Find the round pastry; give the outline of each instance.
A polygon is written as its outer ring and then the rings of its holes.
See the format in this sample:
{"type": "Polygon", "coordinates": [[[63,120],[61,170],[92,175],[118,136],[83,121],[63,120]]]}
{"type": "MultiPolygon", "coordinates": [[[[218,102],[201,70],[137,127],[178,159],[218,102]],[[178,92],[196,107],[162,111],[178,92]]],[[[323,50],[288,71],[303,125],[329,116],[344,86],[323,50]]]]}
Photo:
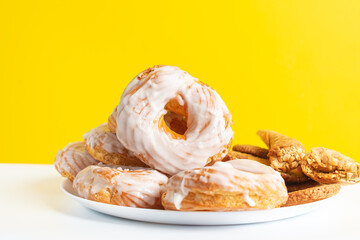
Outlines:
{"type": "Polygon", "coordinates": [[[86,167],[90,165],[95,165],[100,163],[96,160],[86,151],[84,142],[75,142],[73,143],[69,143],[63,150],[59,150],[56,155],[54,163],[56,170],[63,176],[67,178],[72,181],[73,181],[78,172],[86,167]]]}
{"type": "Polygon", "coordinates": [[[348,157],[334,150],[329,149],[321,147],[311,148],[311,152],[307,153],[303,159],[301,163],[301,167],[303,172],[309,177],[314,180],[320,183],[336,183],[349,184],[356,183],[360,182],[360,164],[348,157]]]}
{"type": "Polygon", "coordinates": [[[208,162],[224,159],[230,147],[233,136],[231,114],[219,95],[212,89],[178,68],[170,66],[155,66],[144,71],[132,80],[123,93],[118,107],[116,135],[123,145],[149,166],[171,175],[183,170],[205,166],[208,162]],[[173,112],[183,116],[187,122],[187,130],[183,135],[171,130],[165,122],[164,116],[167,112],[165,106],[176,98],[177,104],[170,106],[173,112]]]}
{"type": "Polygon", "coordinates": [[[217,162],[212,166],[183,171],[171,177],[168,182],[166,190],[162,197],[162,203],[165,209],[171,210],[190,211],[204,211],[202,210],[217,211],[248,210],[253,209],[267,209],[279,207],[287,201],[287,191],[284,182],[279,173],[269,167],[252,160],[240,159],[224,162],[217,162]]]}
{"type": "Polygon", "coordinates": [[[120,143],[115,134],[110,131],[107,123],[105,123],[91,130],[83,136],[85,143],[85,147],[86,149],[92,157],[101,162],[108,164],[131,166],[148,167],[142,161],[135,157],[133,153],[129,151],[120,143]]]}
{"type": "Polygon", "coordinates": [[[341,184],[321,184],[317,182],[311,180],[303,183],[287,185],[288,193],[288,199],[286,203],[283,207],[287,206],[291,206],[303,204],[317,201],[325,199],[331,197],[335,195],[339,192],[341,188],[341,184]]]}
{"type": "Polygon", "coordinates": [[[80,171],[74,180],[73,186],[78,195],[83,198],[104,203],[130,207],[145,208],[153,208],[158,209],[162,208],[161,201],[161,195],[163,192],[168,179],[165,175],[155,170],[147,168],[143,168],[113,165],[90,166],[80,171]]]}

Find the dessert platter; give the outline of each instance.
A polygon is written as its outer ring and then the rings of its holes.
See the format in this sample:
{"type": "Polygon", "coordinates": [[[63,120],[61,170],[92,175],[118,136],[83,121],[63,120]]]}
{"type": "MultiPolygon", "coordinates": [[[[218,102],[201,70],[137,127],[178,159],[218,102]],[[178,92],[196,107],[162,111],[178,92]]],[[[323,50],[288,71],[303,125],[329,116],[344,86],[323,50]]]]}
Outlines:
{"type": "Polygon", "coordinates": [[[74,189],[70,180],[64,180],[61,186],[61,190],[72,199],[85,207],[98,212],[121,218],[147,222],[168,224],[191,225],[223,225],[246,224],[266,222],[280,220],[302,215],[320,208],[331,207],[332,201],[336,200],[333,197],[309,203],[285,207],[263,210],[239,211],[179,211],[155,209],[126,207],[117,205],[103,203],[86,199],[78,196],[74,189]]]}
{"type": "Polygon", "coordinates": [[[56,154],[54,165],[58,172],[66,178],[61,187],[66,194],[88,208],[114,216],[136,220],[172,224],[208,225],[239,224],[271,221],[292,217],[309,212],[325,204],[340,191],[342,186],[360,182],[360,164],[348,157],[336,151],[322,147],[312,148],[308,153],[302,143],[295,139],[271,130],[260,130],[256,132],[268,148],[236,143],[231,149],[234,133],[232,129],[232,116],[223,100],[215,90],[177,67],[157,65],[142,72],[131,81],[123,92],[119,103],[109,117],[108,121],[84,134],[82,142],[70,143],[56,154]]]}

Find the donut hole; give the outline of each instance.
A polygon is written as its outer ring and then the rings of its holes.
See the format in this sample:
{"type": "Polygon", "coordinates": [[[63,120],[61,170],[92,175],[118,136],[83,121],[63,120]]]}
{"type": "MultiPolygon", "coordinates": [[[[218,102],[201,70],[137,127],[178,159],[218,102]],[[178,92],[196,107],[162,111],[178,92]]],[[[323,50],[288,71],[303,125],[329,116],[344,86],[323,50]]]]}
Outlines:
{"type": "Polygon", "coordinates": [[[164,120],[166,125],[173,131],[178,134],[183,135],[184,135],[187,129],[187,121],[185,117],[179,114],[169,111],[164,115],[164,120]]]}
{"type": "Polygon", "coordinates": [[[188,128],[187,127],[187,115],[186,104],[182,96],[178,94],[168,102],[167,103],[164,108],[167,112],[164,116],[164,120],[166,125],[174,132],[180,135],[184,135],[188,128]]]}

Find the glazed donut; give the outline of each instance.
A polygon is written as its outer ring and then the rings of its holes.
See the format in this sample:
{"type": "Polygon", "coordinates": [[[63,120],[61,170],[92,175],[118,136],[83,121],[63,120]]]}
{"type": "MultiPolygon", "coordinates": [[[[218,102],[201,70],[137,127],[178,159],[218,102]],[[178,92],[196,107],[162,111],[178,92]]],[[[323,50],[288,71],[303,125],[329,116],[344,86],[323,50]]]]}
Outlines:
{"type": "Polygon", "coordinates": [[[301,167],[303,172],[309,177],[314,180],[320,183],[327,184],[333,183],[350,184],[356,183],[360,182],[360,164],[348,157],[334,150],[329,149],[321,147],[311,148],[311,152],[307,153],[303,159],[301,163],[301,167]]]}
{"type": "Polygon", "coordinates": [[[142,161],[135,157],[133,153],[127,150],[118,140],[115,134],[110,131],[107,123],[105,123],[91,130],[83,136],[85,143],[85,147],[86,149],[92,157],[101,162],[108,164],[131,166],[148,167],[142,161]]]}
{"type": "Polygon", "coordinates": [[[57,171],[63,176],[67,178],[72,181],[73,181],[78,172],[90,165],[95,165],[100,163],[96,160],[86,151],[84,142],[73,142],[75,143],[70,143],[62,150],[58,151],[55,158],[54,165],[57,171]]]}
{"type": "Polygon", "coordinates": [[[162,172],[172,175],[180,171],[205,166],[208,162],[222,160],[230,147],[233,136],[231,115],[225,104],[215,90],[202,83],[177,67],[167,66],[155,66],[141,73],[130,82],[122,95],[116,118],[116,134],[119,140],[126,148],[135,153],[135,155],[148,165],[162,172]],[[185,117],[187,121],[187,130],[182,136],[169,128],[164,121],[164,115],[168,112],[163,108],[174,100],[176,98],[177,104],[170,106],[172,111],[185,117]]]}
{"type": "Polygon", "coordinates": [[[162,203],[165,209],[169,210],[192,211],[200,211],[204,210],[215,211],[247,210],[254,209],[267,209],[279,207],[285,203],[288,197],[286,188],[284,182],[279,173],[269,167],[252,160],[240,159],[226,162],[217,162],[212,166],[183,171],[171,177],[168,182],[166,190],[162,197],[162,203]]]}
{"type": "Polygon", "coordinates": [[[99,165],[97,166],[89,166],[78,173],[74,180],[73,185],[74,189],[80,197],[87,199],[104,203],[130,207],[145,208],[153,208],[158,209],[162,208],[161,201],[161,195],[163,192],[168,179],[165,175],[155,170],[147,168],[130,167],[115,165],[99,165]]]}

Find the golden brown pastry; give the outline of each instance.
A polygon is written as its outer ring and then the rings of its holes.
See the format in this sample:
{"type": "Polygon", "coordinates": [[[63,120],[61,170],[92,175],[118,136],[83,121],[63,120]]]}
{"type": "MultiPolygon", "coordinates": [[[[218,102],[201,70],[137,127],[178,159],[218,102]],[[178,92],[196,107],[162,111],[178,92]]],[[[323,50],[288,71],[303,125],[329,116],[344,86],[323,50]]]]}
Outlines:
{"type": "Polygon", "coordinates": [[[168,111],[167,114],[164,115],[164,120],[166,124],[170,129],[178,134],[183,135],[184,135],[187,129],[187,121],[185,117],[176,113],[168,111]]]}
{"type": "Polygon", "coordinates": [[[319,183],[310,179],[311,180],[301,183],[286,183],[286,188],[287,186],[288,193],[301,190],[308,188],[315,187],[322,185],[322,184],[319,183]]]}
{"type": "Polygon", "coordinates": [[[240,159],[246,159],[253,160],[268,166],[270,165],[269,160],[266,158],[262,158],[246,153],[239,152],[235,151],[229,151],[228,153],[222,161],[226,161],[240,159]]]}
{"type": "Polygon", "coordinates": [[[233,151],[237,151],[238,152],[250,154],[261,158],[267,159],[268,157],[269,150],[267,149],[256,146],[250,145],[249,145],[238,144],[233,146],[233,151]]]}
{"type": "Polygon", "coordinates": [[[162,208],[161,203],[161,195],[164,191],[164,187],[168,179],[165,175],[155,170],[147,168],[131,167],[115,165],[100,165],[96,166],[89,166],[78,173],[74,180],[73,185],[74,189],[80,197],[87,199],[104,203],[131,207],[144,208],[162,208]]]}
{"type": "Polygon", "coordinates": [[[287,185],[288,191],[289,196],[287,202],[283,206],[283,207],[303,204],[325,199],[331,197],[335,195],[339,192],[341,188],[341,184],[321,184],[314,181],[310,181],[302,183],[287,185]]]}
{"type": "Polygon", "coordinates": [[[84,142],[73,142],[75,143],[70,143],[63,149],[58,151],[55,158],[54,165],[56,169],[62,176],[67,178],[72,181],[73,181],[78,172],[90,165],[95,165],[100,163],[96,160],[86,151],[84,142]]]}
{"type": "Polygon", "coordinates": [[[305,182],[310,180],[302,171],[301,166],[299,166],[295,169],[293,169],[288,172],[282,173],[284,172],[280,172],[281,175],[284,179],[286,183],[300,183],[305,182]]]}
{"type": "Polygon", "coordinates": [[[274,131],[268,130],[259,130],[257,133],[264,142],[269,148],[269,154],[268,154],[270,162],[271,167],[281,172],[285,173],[297,168],[300,164],[300,163],[306,152],[304,146],[298,141],[294,139],[274,131]]]}
{"type": "Polygon", "coordinates": [[[269,167],[254,161],[243,159],[239,159],[226,162],[216,162],[214,165],[181,172],[170,178],[166,188],[166,192],[162,195],[162,203],[165,209],[169,210],[192,211],[201,211],[205,210],[212,211],[227,211],[257,209],[267,209],[279,207],[287,201],[287,191],[284,182],[279,173],[269,167]]]}
{"type": "Polygon", "coordinates": [[[83,136],[85,143],[85,147],[91,156],[97,160],[106,164],[122,165],[126,166],[130,166],[147,167],[147,165],[137,158],[133,153],[129,151],[120,143],[115,134],[110,131],[107,123],[105,123],[91,130],[83,136]]]}
{"type": "Polygon", "coordinates": [[[334,150],[329,149],[321,147],[311,148],[311,152],[307,153],[303,159],[301,163],[302,170],[307,176],[316,181],[320,183],[334,183],[349,184],[356,183],[360,182],[360,164],[348,157],[334,150]]]}
{"type": "MultiPolygon", "coordinates": [[[[227,155],[223,160],[223,161],[227,161],[237,159],[246,159],[253,160],[266,165],[270,167],[270,162],[268,158],[263,158],[246,153],[239,152],[235,151],[229,151],[227,155]]],[[[308,181],[309,179],[306,175],[302,173],[301,167],[300,166],[295,169],[293,169],[288,172],[281,172],[279,171],[281,175],[284,179],[286,183],[298,183],[308,181]]]]}
{"type": "Polygon", "coordinates": [[[177,96],[169,100],[169,102],[165,105],[164,109],[168,111],[168,112],[172,112],[178,115],[183,116],[186,118],[188,117],[187,106],[185,105],[187,105],[182,96],[178,94],[175,95],[177,96]],[[180,103],[181,101],[181,105],[180,103]]]}
{"type": "Polygon", "coordinates": [[[116,132],[116,125],[117,127],[116,119],[118,108],[118,107],[117,105],[110,116],[109,115],[108,122],[108,127],[110,131],[111,132],[115,134],[116,132]]]}
{"type": "Polygon", "coordinates": [[[118,107],[116,119],[117,124],[116,131],[116,136],[123,145],[145,163],[153,168],[170,175],[176,174],[181,171],[198,167],[202,167],[211,162],[223,160],[228,151],[233,137],[232,122],[232,116],[219,94],[215,90],[204,84],[184,71],[176,67],[159,65],[145,70],[133,79],[123,93],[118,107]],[[184,117],[188,122],[188,128],[184,135],[176,133],[165,123],[164,116],[168,113],[166,109],[184,117]],[[169,106],[175,97],[175,105],[169,106]],[[182,109],[186,111],[176,111],[182,109]]]}

